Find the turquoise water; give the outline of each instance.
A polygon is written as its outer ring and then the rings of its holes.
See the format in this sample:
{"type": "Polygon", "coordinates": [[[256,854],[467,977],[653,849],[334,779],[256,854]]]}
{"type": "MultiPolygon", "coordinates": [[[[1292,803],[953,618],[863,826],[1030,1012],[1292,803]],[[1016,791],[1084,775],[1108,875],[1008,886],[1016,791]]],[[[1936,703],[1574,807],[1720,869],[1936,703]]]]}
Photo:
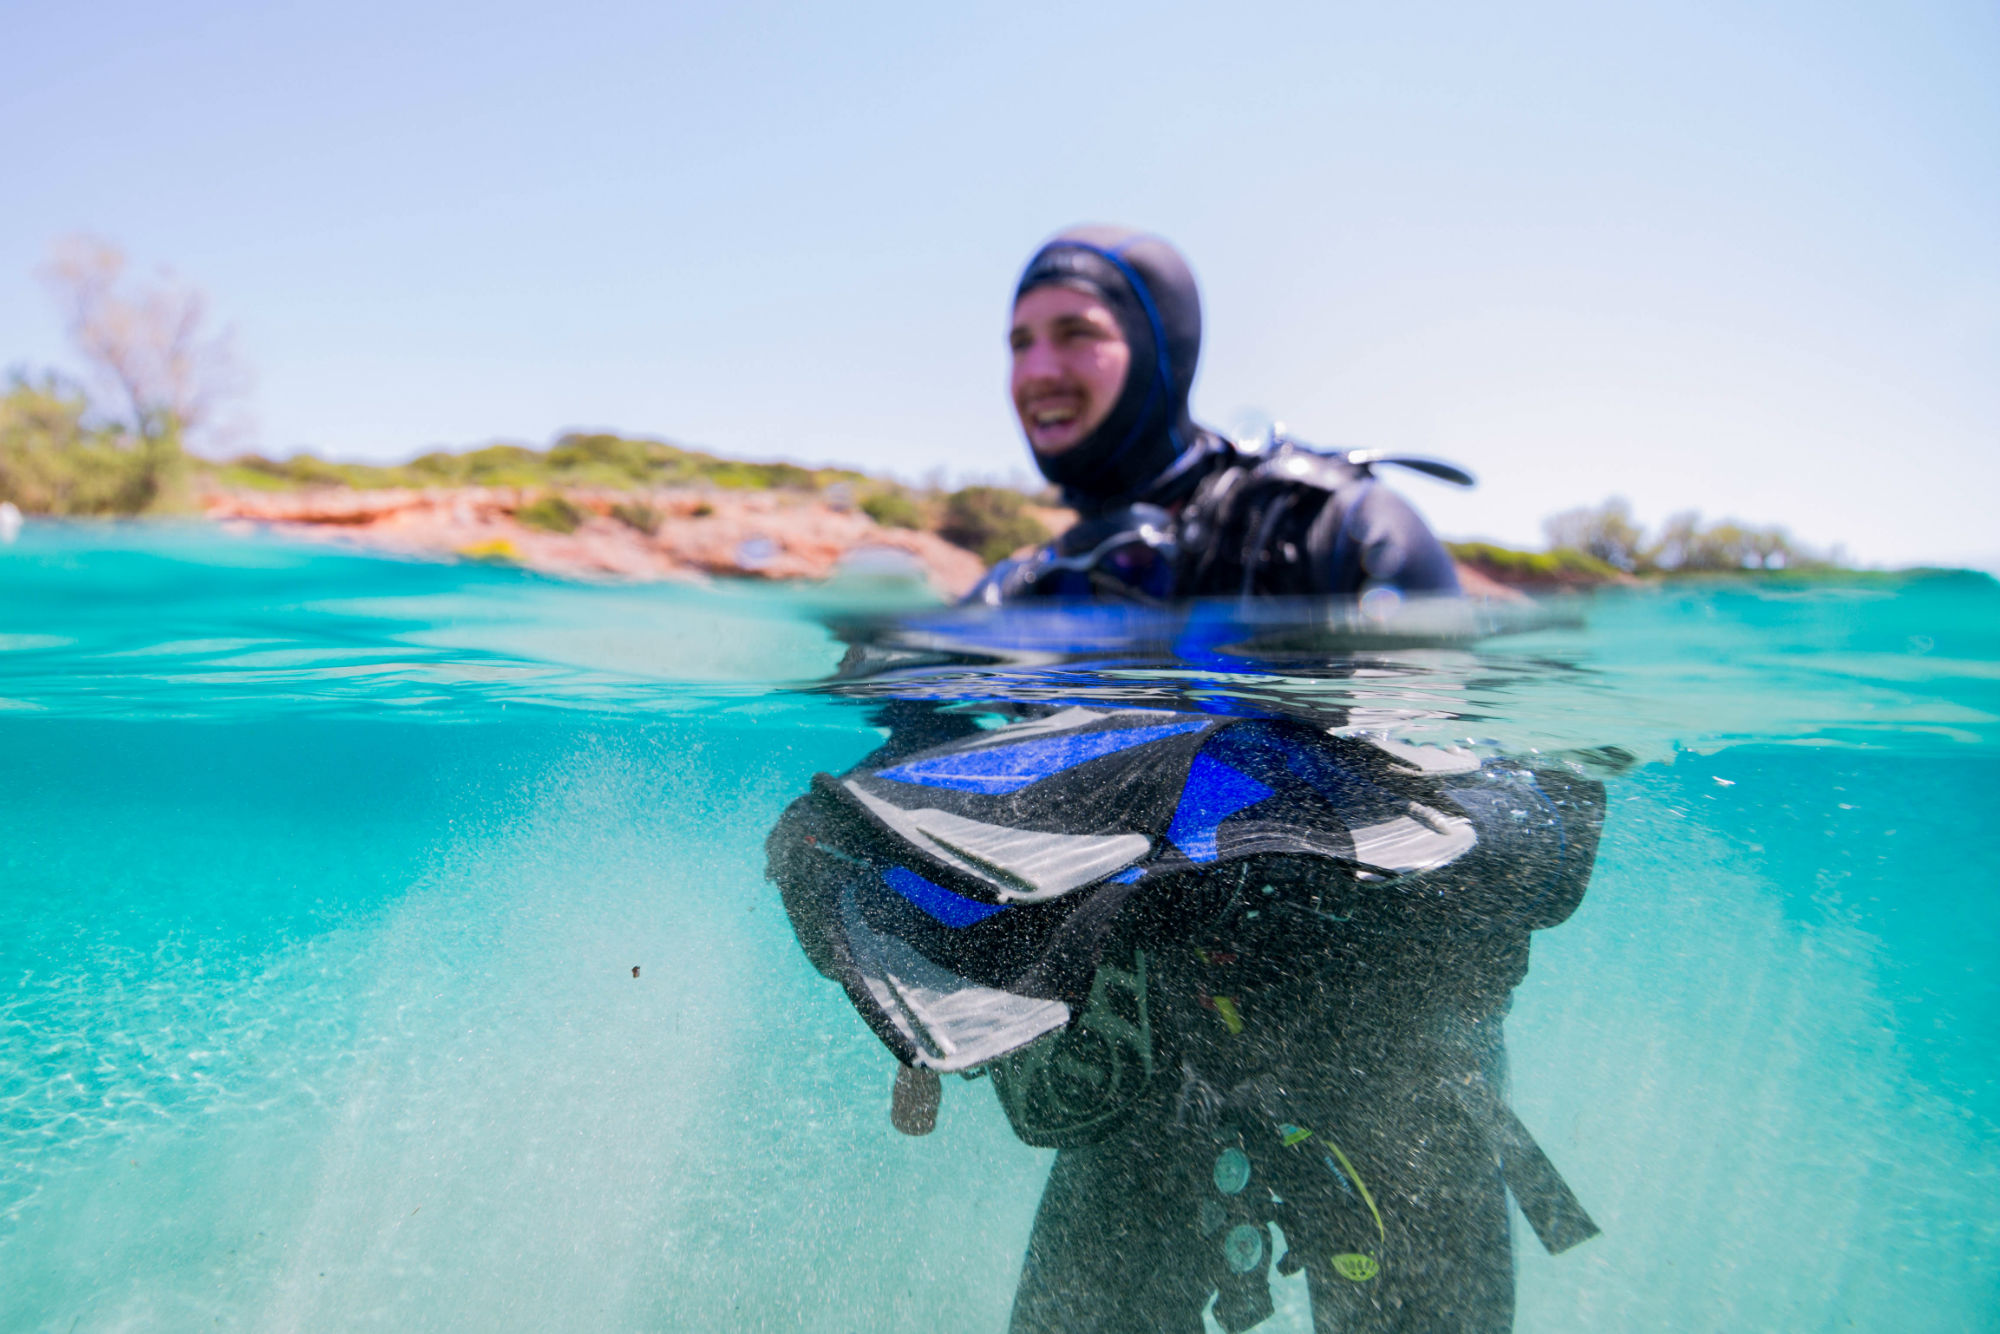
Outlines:
{"type": "MultiPolygon", "coordinates": [[[[915,590],[857,578],[814,589],[573,586],[505,569],[404,563],[191,530],[30,527],[0,565],[0,1330],[1001,1330],[1049,1154],[1017,1142],[984,1083],[949,1083],[937,1134],[912,1141],[888,1126],[889,1058],[796,948],[763,867],[763,833],[814,771],[847,768],[879,739],[856,701],[820,688],[844,652],[826,623],[922,602],[915,590]]],[[[1605,1231],[1557,1259],[1517,1228],[1521,1330],[2000,1329],[2000,819],[2000,588],[1960,575],[1835,587],[1679,587],[1613,596],[1449,648],[1364,642],[1339,680],[1308,670],[1124,666],[1079,677],[1079,689],[1227,694],[1357,709],[1408,736],[1506,751],[1618,745],[1637,761],[1610,782],[1610,817],[1591,893],[1568,924],[1540,934],[1508,1027],[1515,1104],[1605,1231]]],[[[1281,1283],[1272,1332],[1306,1329],[1302,1286],[1281,1283]]],[[[947,673],[1019,688],[1019,668],[954,665],[947,673]]]]}

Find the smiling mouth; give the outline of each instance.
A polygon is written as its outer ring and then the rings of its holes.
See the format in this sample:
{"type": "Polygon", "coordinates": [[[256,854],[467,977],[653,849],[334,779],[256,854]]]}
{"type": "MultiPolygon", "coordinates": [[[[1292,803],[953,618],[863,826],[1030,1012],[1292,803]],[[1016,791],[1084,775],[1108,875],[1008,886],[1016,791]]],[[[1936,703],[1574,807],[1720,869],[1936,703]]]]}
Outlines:
{"type": "Polygon", "coordinates": [[[1082,417],[1081,406],[1072,400],[1031,405],[1026,414],[1028,421],[1038,430],[1057,429],[1074,424],[1082,417]]]}

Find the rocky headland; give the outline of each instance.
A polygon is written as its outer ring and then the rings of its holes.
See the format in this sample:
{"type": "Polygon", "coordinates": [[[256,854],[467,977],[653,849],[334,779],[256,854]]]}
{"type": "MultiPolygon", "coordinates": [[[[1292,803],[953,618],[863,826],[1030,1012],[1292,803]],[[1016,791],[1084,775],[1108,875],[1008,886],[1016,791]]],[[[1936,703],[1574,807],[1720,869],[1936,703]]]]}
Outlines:
{"type": "Polygon", "coordinates": [[[507,562],[562,577],[643,580],[744,576],[767,580],[824,579],[849,566],[918,571],[942,594],[954,597],[972,586],[987,567],[979,556],[931,532],[880,524],[861,511],[808,493],[672,488],[643,492],[568,489],[557,509],[530,487],[474,486],[449,488],[311,489],[295,492],[208,491],[200,501],[207,517],[232,526],[257,525],[295,537],[344,542],[405,555],[507,562]]]}
{"type": "MultiPolygon", "coordinates": [[[[944,597],[958,597],[977,582],[988,562],[932,531],[882,524],[854,505],[814,492],[683,487],[640,491],[570,488],[552,505],[549,493],[524,486],[362,488],[326,487],[281,492],[212,488],[200,497],[203,513],[226,526],[265,528],[304,539],[343,542],[408,556],[507,562],[560,577],[624,580],[700,579],[717,576],[780,580],[823,580],[845,569],[918,572],[944,597]]],[[[1517,601],[1524,595],[1474,563],[1459,562],[1459,575],[1468,595],[1517,601]]],[[[1048,532],[1059,532],[1075,519],[1068,510],[1033,505],[1028,511],[1048,532]]]]}

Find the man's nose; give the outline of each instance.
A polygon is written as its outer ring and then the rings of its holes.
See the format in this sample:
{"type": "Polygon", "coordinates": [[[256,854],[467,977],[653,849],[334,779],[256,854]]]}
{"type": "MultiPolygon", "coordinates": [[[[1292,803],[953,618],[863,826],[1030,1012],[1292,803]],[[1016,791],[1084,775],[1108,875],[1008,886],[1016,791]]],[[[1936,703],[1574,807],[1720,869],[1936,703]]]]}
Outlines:
{"type": "Polygon", "coordinates": [[[1015,366],[1016,378],[1024,382],[1058,377],[1061,372],[1060,364],[1050,343],[1045,340],[1037,339],[1016,353],[1015,366]]]}

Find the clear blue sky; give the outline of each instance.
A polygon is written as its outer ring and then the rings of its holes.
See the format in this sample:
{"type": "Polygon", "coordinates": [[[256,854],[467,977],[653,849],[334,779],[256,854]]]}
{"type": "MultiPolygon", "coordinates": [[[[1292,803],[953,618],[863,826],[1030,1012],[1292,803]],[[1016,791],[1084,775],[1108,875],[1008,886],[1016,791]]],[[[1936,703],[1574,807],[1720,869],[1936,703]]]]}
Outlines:
{"type": "Polygon", "coordinates": [[[6,0],[0,121],[9,128],[0,215],[0,362],[70,361],[34,269],[58,234],[88,229],[205,287],[254,371],[254,445],[370,460],[594,425],[657,434],[727,453],[847,462],[900,473],[1020,474],[1026,459],[1004,400],[1004,321],[1013,273],[1042,235],[1080,219],[1141,224],[1180,243],[1203,281],[1209,326],[1197,414],[1220,426],[1268,413],[1311,440],[1437,452],[1482,474],[1469,496],[1417,479],[1404,487],[1446,533],[1536,543],[1543,515],[1622,492],[1650,522],[1678,508],[1773,522],[1871,561],[2000,561],[2000,7],[1991,3],[1497,4],[1114,5],[42,4],[6,0]]]}

